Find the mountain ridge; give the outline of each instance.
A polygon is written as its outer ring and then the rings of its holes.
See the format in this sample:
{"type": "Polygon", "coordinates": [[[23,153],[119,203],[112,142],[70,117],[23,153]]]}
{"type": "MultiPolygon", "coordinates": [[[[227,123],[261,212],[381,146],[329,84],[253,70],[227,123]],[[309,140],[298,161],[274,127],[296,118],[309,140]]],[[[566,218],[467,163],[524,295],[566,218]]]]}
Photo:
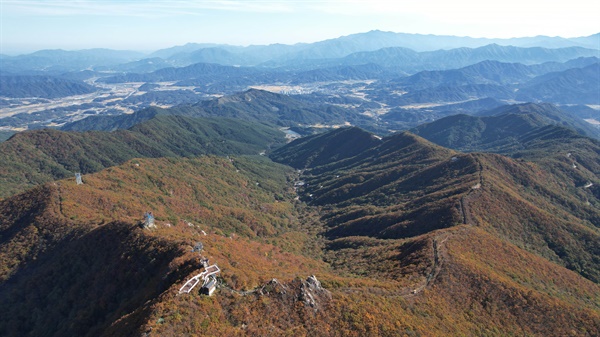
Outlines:
{"type": "MultiPolygon", "coordinates": [[[[119,166],[87,176],[83,186],[70,179],[46,185],[52,192],[27,192],[20,197],[27,201],[30,193],[51,201],[48,208],[71,229],[92,227],[70,240],[40,253],[35,261],[28,260],[0,291],[0,310],[7,319],[0,322],[0,331],[9,336],[40,331],[55,334],[104,335],[123,336],[150,332],[167,336],[193,331],[209,335],[243,334],[269,336],[292,331],[327,336],[344,335],[412,333],[436,336],[468,334],[505,334],[558,335],[576,332],[595,334],[598,329],[600,301],[596,284],[492,234],[482,226],[457,225],[404,240],[350,237],[329,241],[323,257],[333,264],[333,271],[318,260],[298,253],[307,248],[318,255],[320,245],[301,247],[311,227],[299,227],[296,219],[315,220],[310,212],[299,217],[290,212],[294,195],[291,183],[296,174],[267,160],[236,157],[230,159],[207,156],[193,159],[136,159],[119,166]],[[219,290],[210,298],[195,293],[178,294],[179,287],[198,271],[199,254],[190,250],[200,240],[204,245],[203,253],[222,269],[219,290]],[[31,314],[17,320],[19,313],[32,313],[27,307],[41,302],[54,320],[60,322],[74,310],[80,312],[65,325],[37,319],[43,315],[31,314]],[[298,283],[308,274],[316,274],[322,286],[332,296],[317,295],[298,283]],[[157,230],[143,230],[135,224],[148,206],[155,211],[157,230]],[[28,286],[24,280],[35,283],[44,280],[41,290],[22,293],[28,286]],[[70,261],[60,264],[63,278],[53,273],[61,261],[70,261]],[[555,317],[551,322],[540,322],[539,317],[555,317]],[[96,270],[92,278],[80,270],[96,270]],[[87,295],[79,298],[71,296],[85,290],[87,295]],[[110,287],[116,281],[123,284],[119,287],[110,287]],[[96,310],[88,311],[90,300],[96,310]],[[241,193],[246,197],[228,199],[241,193]],[[305,302],[311,293],[314,302],[305,302]]],[[[433,145],[407,133],[394,138],[393,144],[433,145]]],[[[390,143],[388,160],[401,150],[390,143]]],[[[14,199],[0,200],[0,210],[5,211],[5,205],[14,199]]],[[[470,163],[469,156],[459,155],[459,162],[470,163]]],[[[472,197],[469,205],[480,207],[472,197]]]]}
{"type": "Polygon", "coordinates": [[[410,130],[440,145],[463,151],[488,151],[506,153],[512,148],[521,149],[530,132],[534,133],[538,130],[551,125],[570,128],[581,135],[588,135],[598,139],[598,132],[594,128],[576,121],[552,105],[527,103],[528,104],[505,105],[494,109],[479,113],[479,116],[471,116],[462,114],[446,117],[410,130]]]}
{"type": "MultiPolygon", "coordinates": [[[[595,52],[584,47],[599,40],[600,34],[574,39],[539,37],[510,40],[524,46],[543,42],[544,47],[503,47],[495,40],[403,34],[376,31],[308,44],[240,47],[208,44],[190,44],[156,52],[154,61],[128,59],[131,55],[96,49],[106,63],[89,70],[61,75],[62,79],[85,79],[118,69],[140,73],[112,73],[100,87],[121,88],[112,82],[133,80],[147,82],[122,102],[172,96],[174,102],[182,98],[180,86],[194,87],[190,96],[215,98],[163,108],[152,106],[129,115],[93,116],[65,126],[63,130],[48,129],[19,132],[0,144],[0,336],[6,336],[344,336],[600,336],[600,131],[582,120],[597,118],[593,105],[564,107],[538,101],[543,97],[563,102],[580,79],[593,88],[598,62],[596,55],[558,62],[564,57],[595,52]],[[209,297],[197,288],[182,293],[185,284],[207,269],[206,264],[218,266],[214,292],[209,297]],[[487,60],[457,69],[417,71],[427,57],[442,68],[487,57],[509,59],[517,54],[531,65],[487,60]],[[426,45],[470,44],[474,46],[423,52],[388,46],[401,42],[426,45]],[[203,63],[180,68],[161,68],[168,64],[221,59],[227,64],[247,60],[252,68],[203,63]],[[347,66],[342,61],[357,62],[355,50],[362,48],[378,62],[347,66]],[[278,94],[253,87],[291,92],[312,92],[301,96],[278,94]],[[121,56],[126,63],[109,63],[121,56]],[[82,182],[72,176],[81,171],[82,182]],[[514,103],[517,97],[531,102],[514,103]]],[[[75,53],[49,50],[38,54],[88,64],[95,51],[75,53]]],[[[1,107],[11,107],[16,100],[0,100],[1,107]]],[[[59,64],[50,74],[71,65],[59,64]]],[[[139,83],[124,84],[135,91],[139,83]]]]}
{"type": "Polygon", "coordinates": [[[0,178],[3,181],[1,195],[6,196],[46,181],[68,177],[78,172],[91,173],[136,157],[165,157],[196,156],[206,154],[257,154],[268,149],[275,144],[283,144],[285,141],[283,132],[263,125],[249,122],[209,118],[196,118],[160,115],[126,130],[111,132],[92,131],[83,133],[58,131],[48,129],[18,133],[10,139],[0,144],[0,152],[6,160],[2,161],[2,174],[0,178]],[[24,172],[19,177],[15,177],[14,172],[24,172]]]}
{"type": "MultiPolygon", "coordinates": [[[[597,191],[582,188],[586,181],[597,184],[599,168],[594,162],[600,152],[600,143],[590,140],[567,156],[565,150],[556,151],[559,139],[535,148],[528,157],[522,149],[517,159],[494,154],[479,153],[461,154],[434,144],[410,133],[404,133],[384,138],[381,142],[350,156],[338,158],[331,156],[331,161],[307,167],[303,174],[306,184],[300,195],[307,202],[332,211],[323,217],[328,229],[326,233],[330,239],[359,235],[380,238],[394,238],[419,235],[430,231],[464,223],[486,227],[491,231],[504,231],[503,235],[519,246],[532,244],[532,250],[553,261],[558,261],[596,281],[600,278],[600,265],[592,267],[594,259],[590,254],[600,253],[590,246],[595,239],[586,239],[577,243],[575,238],[590,235],[599,239],[597,224],[600,218],[592,205],[598,203],[597,191]],[[500,213],[517,205],[521,210],[513,214],[485,213],[495,206],[500,213]],[[538,236],[536,245],[518,236],[522,231],[538,236]],[[570,243],[564,242],[566,236],[575,239],[570,243]],[[536,228],[528,228],[533,222],[536,228]],[[579,243],[587,247],[583,251],[579,243]],[[547,229],[553,234],[544,234],[547,229]],[[539,240],[548,242],[540,245],[539,240]]],[[[314,138],[307,140],[297,140],[273,152],[273,159],[283,163],[293,163],[296,168],[303,168],[305,164],[294,161],[296,154],[301,153],[303,145],[313,149],[320,149],[314,138]]],[[[579,143],[563,139],[567,149],[579,143]]],[[[354,141],[352,137],[344,137],[349,147],[354,141]]],[[[325,142],[327,135],[321,137],[325,142]]]]}
{"type": "Polygon", "coordinates": [[[55,98],[93,93],[99,89],[80,81],[71,80],[48,76],[8,76],[2,75],[0,78],[0,96],[5,97],[30,97],[55,98]]]}
{"type": "MultiPolygon", "coordinates": [[[[1,265],[5,281],[0,288],[1,333],[10,337],[34,333],[127,336],[149,332],[163,336],[180,335],[192,332],[207,335],[255,335],[310,334],[326,336],[349,335],[528,335],[545,336],[572,334],[596,335],[600,326],[600,299],[597,248],[598,194],[577,185],[577,176],[587,174],[583,154],[599,156],[593,149],[578,148],[569,158],[559,149],[552,167],[537,161],[480,153],[465,154],[441,147],[409,132],[380,138],[357,128],[343,128],[292,142],[271,154],[281,161],[296,162],[295,168],[279,165],[262,156],[133,159],[85,177],[81,186],[72,178],[46,184],[0,201],[0,227],[0,254],[12,264],[1,265]],[[203,255],[221,268],[217,291],[209,298],[198,293],[178,294],[181,286],[202,269],[198,266],[203,255]],[[156,229],[142,229],[140,225],[144,212],[153,211],[156,229]],[[576,159],[582,170],[561,169],[576,159]],[[195,251],[199,242],[203,244],[201,254],[195,251]]],[[[539,154],[544,158],[556,145],[552,145],[539,154]]],[[[158,133],[142,124],[143,132],[158,133]]]]}

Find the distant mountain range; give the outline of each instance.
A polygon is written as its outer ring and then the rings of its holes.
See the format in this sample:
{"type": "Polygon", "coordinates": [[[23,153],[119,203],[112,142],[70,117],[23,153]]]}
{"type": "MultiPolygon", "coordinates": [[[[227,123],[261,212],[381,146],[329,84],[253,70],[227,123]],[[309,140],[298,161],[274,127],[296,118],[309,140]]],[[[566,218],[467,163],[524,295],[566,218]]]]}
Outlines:
{"type": "MultiPolygon", "coordinates": [[[[442,70],[425,70],[407,77],[401,69],[405,66],[386,67],[372,63],[360,65],[330,66],[309,70],[268,69],[252,67],[236,67],[201,63],[181,68],[165,68],[149,73],[133,73],[103,78],[99,80],[107,83],[176,81],[176,85],[195,86],[208,93],[231,93],[244,90],[253,85],[271,84],[296,85],[327,82],[378,80],[369,87],[368,96],[371,101],[385,104],[392,107],[428,103],[461,103],[470,100],[492,98],[497,100],[547,102],[561,104],[585,104],[600,105],[596,89],[600,85],[599,80],[598,58],[594,56],[570,59],[565,62],[556,62],[562,58],[540,58],[536,64],[508,63],[495,60],[484,60],[461,68],[442,70]]],[[[441,56],[439,64],[433,68],[442,68],[444,63],[450,64],[446,56],[441,56]]],[[[495,46],[498,48],[509,48],[508,53],[515,48],[495,46]]],[[[478,59],[458,63],[474,62],[478,59]]],[[[506,59],[514,59],[510,57],[500,57],[506,59]]],[[[576,55],[568,53],[568,57],[576,55]]]]}
{"type": "MultiPolygon", "coordinates": [[[[457,116],[418,131],[432,141],[407,131],[380,137],[355,127],[343,127],[285,143],[283,131],[260,123],[228,119],[179,116],[154,108],[130,116],[99,121],[106,130],[137,124],[127,130],[76,132],[45,130],[21,132],[0,144],[0,257],[0,336],[53,335],[108,336],[199,334],[221,336],[244,334],[266,336],[292,334],[323,336],[355,335],[509,335],[558,336],[581,333],[600,334],[600,253],[598,249],[600,212],[600,143],[563,127],[573,121],[552,105],[526,104],[497,107],[477,116],[457,116]],[[219,285],[212,297],[179,291],[184,283],[199,273],[202,256],[220,266],[219,285]],[[487,148],[507,154],[463,153],[437,145],[432,140],[472,150],[487,148]],[[155,228],[145,230],[140,224],[145,212],[153,211],[155,228]],[[84,172],[83,185],[75,184],[74,172],[84,172]]],[[[169,112],[215,114],[271,123],[326,117],[319,95],[302,99],[254,90],[193,105],[176,107],[169,112]]],[[[479,100],[473,107],[495,105],[495,100],[479,100]]]]}
{"type": "MultiPolygon", "coordinates": [[[[244,47],[208,44],[191,44],[158,51],[148,57],[139,53],[98,49],[75,51],[47,50],[20,56],[0,56],[4,79],[26,76],[31,81],[37,76],[47,76],[48,81],[21,85],[14,80],[10,86],[3,84],[0,96],[18,98],[33,97],[52,98],[68,96],[96,90],[81,81],[86,80],[109,89],[124,83],[148,83],[131,95],[106,98],[107,105],[101,113],[134,110],[154,105],[168,106],[196,101],[211,95],[231,94],[244,91],[253,86],[268,86],[290,92],[296,87],[303,93],[318,91],[347,96],[355,94],[350,81],[370,82],[368,91],[360,94],[374,110],[376,104],[394,109],[423,103],[448,104],[488,98],[504,101],[529,101],[584,105],[600,105],[595,96],[597,65],[600,51],[584,41],[595,41],[600,35],[577,39],[566,39],[542,37],[501,41],[497,40],[402,34],[374,31],[309,44],[256,46],[244,47]],[[119,104],[123,98],[122,109],[111,110],[110,105],[119,104]],[[415,48],[419,44],[437,48],[415,48]],[[326,87],[331,82],[340,83],[335,87],[326,87]]],[[[35,116],[22,116],[19,120],[3,125],[26,123],[35,126],[56,119],[55,125],[64,123],[57,114],[41,111],[37,121],[35,116]]],[[[89,112],[83,106],[78,113],[89,112]]],[[[371,115],[374,111],[361,111],[371,115]]]]}
{"type": "Polygon", "coordinates": [[[77,71],[102,66],[111,66],[130,61],[143,58],[144,54],[139,52],[104,49],[99,48],[76,51],[54,50],[43,50],[24,55],[14,56],[0,55],[0,62],[3,72],[17,73],[31,71],[35,72],[60,73],[71,71],[77,71]]]}
{"type": "MultiPolygon", "coordinates": [[[[194,104],[182,105],[167,109],[152,107],[131,114],[112,116],[91,116],[81,120],[64,125],[61,130],[70,131],[89,131],[93,130],[110,131],[121,129],[127,129],[160,115],[177,115],[193,117],[224,117],[268,124],[274,127],[291,127],[305,135],[314,131],[310,126],[355,125],[385,133],[386,128],[397,127],[406,129],[421,124],[429,119],[438,121],[420,126],[413,131],[419,135],[424,128],[438,128],[444,132],[455,132],[458,136],[472,139],[475,125],[492,121],[501,121],[507,115],[513,116],[520,121],[509,119],[494,140],[511,141],[511,137],[531,131],[535,128],[552,124],[570,128],[582,135],[600,139],[600,129],[567,112],[547,103],[541,104],[530,103],[511,105],[489,98],[431,108],[416,109],[412,110],[396,108],[379,117],[379,121],[361,114],[359,109],[348,108],[316,99],[303,99],[255,89],[194,104]],[[450,127],[455,119],[462,120],[461,127],[468,128],[469,132],[462,129],[454,130],[450,127]],[[514,126],[524,123],[525,129],[514,126]],[[466,113],[473,116],[456,115],[466,113]]],[[[441,143],[441,145],[462,150],[472,149],[467,142],[459,146],[448,143],[441,143]]],[[[460,95],[461,91],[448,90],[449,95],[460,95]]],[[[488,150],[492,147],[476,147],[482,145],[478,143],[475,148],[488,150]]],[[[501,88],[496,86],[484,85],[480,87],[501,88]]],[[[490,141],[486,137],[485,144],[490,141]]]]}
{"type": "Polygon", "coordinates": [[[430,123],[421,125],[411,130],[416,134],[442,146],[462,151],[489,151],[507,154],[526,147],[523,143],[528,141],[530,136],[549,126],[556,126],[570,128],[574,138],[586,135],[600,140],[600,129],[594,127],[587,123],[578,120],[559,110],[554,106],[547,104],[521,104],[504,106],[480,113],[480,116],[456,115],[449,116],[430,123]]]}
{"type": "Polygon", "coordinates": [[[373,52],[384,48],[399,47],[420,52],[433,51],[442,49],[471,48],[476,48],[494,44],[502,46],[514,46],[524,48],[536,47],[555,48],[580,47],[594,49],[598,49],[600,34],[579,38],[569,39],[542,36],[527,38],[505,39],[493,39],[396,33],[379,31],[371,31],[308,44],[284,45],[279,44],[264,46],[237,47],[224,45],[188,44],[184,46],[165,49],[155,52],[152,56],[171,59],[180,62],[186,58],[190,61],[216,63],[224,59],[225,64],[253,65],[265,62],[270,62],[284,64],[293,61],[343,58],[354,53],[363,52],[373,52]]]}
{"type": "Polygon", "coordinates": [[[593,123],[598,117],[588,108],[600,106],[597,90],[600,86],[599,49],[585,48],[600,35],[579,39],[560,39],[543,37],[508,41],[399,34],[375,31],[310,44],[237,47],[224,45],[192,44],[159,51],[145,59],[136,53],[98,49],[73,52],[43,51],[28,55],[2,58],[2,86],[0,90],[0,105],[9,112],[0,125],[14,128],[64,125],[68,128],[84,130],[128,127],[157,113],[226,117],[264,122],[284,127],[301,127],[355,125],[383,134],[407,129],[456,113],[470,114],[510,103],[536,102],[569,105],[570,111],[585,111],[574,115],[593,123]],[[22,98],[61,98],[96,91],[102,94],[85,102],[60,105],[31,111],[19,109],[33,103],[22,98]],[[310,95],[303,98],[247,90],[254,87],[289,94],[310,95]],[[148,112],[121,117],[116,123],[109,116],[149,108],[148,112]],[[420,42],[424,46],[438,44],[435,50],[414,47],[420,42]],[[174,107],[169,112],[151,106],[174,107]],[[91,115],[92,119],[81,122],[72,122],[91,115]],[[500,45],[509,42],[519,45],[500,45]]]}
{"type": "Polygon", "coordinates": [[[520,100],[550,102],[566,104],[589,104],[598,105],[600,101],[600,64],[598,62],[582,68],[574,68],[542,75],[522,85],[517,93],[516,98],[520,100]]]}
{"type": "Polygon", "coordinates": [[[597,93],[600,86],[600,76],[599,59],[594,57],[576,59],[563,63],[551,62],[527,66],[519,63],[505,63],[497,61],[484,61],[458,69],[431,71],[423,71],[410,76],[381,81],[373,84],[375,99],[383,101],[389,105],[406,105],[418,103],[442,103],[459,102],[490,97],[494,99],[558,103],[559,104],[600,104],[600,97],[597,93]],[[401,90],[402,95],[394,94],[401,90]]]}
{"type": "Polygon", "coordinates": [[[95,49],[78,51],[46,50],[30,54],[11,57],[3,54],[0,58],[4,72],[41,71],[62,72],[92,68],[139,72],[153,71],[160,67],[175,66],[179,67],[197,63],[216,63],[226,65],[254,66],[262,64],[270,67],[285,65],[289,67],[297,67],[307,61],[312,67],[323,66],[323,60],[340,59],[336,62],[324,61],[329,65],[375,63],[388,66],[402,62],[405,70],[409,65],[414,69],[416,60],[420,59],[419,63],[429,67],[439,65],[443,69],[463,66],[487,59],[493,59],[506,62],[530,63],[548,61],[562,61],[581,56],[597,56],[600,43],[600,34],[577,38],[566,38],[540,36],[536,37],[507,39],[494,39],[411,34],[376,31],[371,31],[313,43],[290,45],[277,44],[262,46],[252,46],[244,47],[214,44],[190,44],[159,50],[147,56],[136,52],[95,49]],[[452,63],[446,65],[439,61],[445,59],[452,63]],[[468,52],[462,48],[476,49],[474,52],[468,52]],[[440,50],[455,50],[449,54],[440,50]]]}
{"type": "MultiPolygon", "coordinates": [[[[408,77],[400,78],[391,81],[392,84],[416,90],[435,87],[441,85],[491,84],[504,85],[513,85],[528,82],[534,78],[551,72],[558,73],[572,69],[576,69],[588,67],[593,67],[584,72],[587,74],[592,73],[600,60],[596,57],[590,57],[586,58],[578,58],[563,63],[549,62],[529,66],[519,63],[509,63],[492,60],[486,60],[461,68],[457,69],[433,71],[423,71],[408,77]]],[[[533,84],[543,82],[551,77],[556,77],[556,74],[538,78],[533,84]]],[[[577,72],[571,76],[580,76],[577,72]]]]}
{"type": "Polygon", "coordinates": [[[548,37],[496,40],[373,31],[310,44],[257,46],[190,44],[158,51],[150,56],[109,50],[47,51],[16,57],[0,56],[0,335],[4,337],[39,336],[575,336],[600,336],[600,127],[599,35],[568,39],[548,37]],[[199,278],[207,262],[218,266],[218,277],[191,289],[184,285],[199,278]],[[198,289],[214,283],[211,297],[198,289]],[[84,174],[81,182],[75,180],[74,173],[84,174]]]}
{"type": "Polygon", "coordinates": [[[551,49],[539,47],[527,47],[503,46],[494,44],[474,48],[463,47],[455,49],[426,52],[416,52],[402,48],[390,48],[367,52],[362,52],[349,55],[341,59],[340,62],[347,65],[369,63],[373,63],[389,67],[396,67],[413,72],[424,70],[449,69],[462,67],[487,60],[491,60],[512,63],[533,64],[548,62],[563,62],[580,57],[590,57],[599,55],[597,50],[574,47],[551,49]]]}
{"type": "MultiPolygon", "coordinates": [[[[424,70],[441,70],[459,68],[485,61],[495,61],[528,64],[538,64],[548,62],[565,62],[582,57],[596,57],[600,55],[598,50],[587,49],[575,47],[558,49],[532,48],[522,48],[509,46],[490,45],[474,49],[464,48],[420,53],[401,48],[383,49],[371,52],[361,52],[341,58],[318,59],[314,61],[310,59],[301,59],[277,64],[278,67],[295,69],[290,73],[270,69],[250,67],[235,67],[219,58],[198,60],[199,64],[183,63],[184,67],[160,69],[150,73],[130,74],[118,76],[106,79],[106,81],[116,83],[120,82],[180,80],[193,79],[202,80],[209,76],[225,72],[238,78],[251,75],[258,81],[307,82],[314,82],[301,78],[306,77],[306,72],[315,69],[333,69],[342,66],[348,68],[370,64],[380,66],[374,74],[372,68],[369,73],[370,78],[378,78],[384,68],[388,71],[414,73],[424,70]]],[[[345,74],[340,79],[363,79],[363,77],[345,74]]],[[[154,59],[143,64],[147,66],[157,64],[167,65],[154,59]]],[[[564,69],[554,69],[550,63],[546,67],[555,71],[564,69]]],[[[541,68],[536,72],[544,72],[541,68]]]]}
{"type": "Polygon", "coordinates": [[[282,127],[297,126],[308,126],[318,124],[332,125],[349,123],[361,125],[371,125],[371,120],[367,117],[354,110],[327,104],[316,103],[305,100],[300,100],[291,96],[274,93],[262,90],[251,89],[243,92],[193,104],[182,105],[167,109],[153,107],[139,111],[133,114],[117,116],[92,116],[79,121],[67,124],[61,129],[79,131],[100,130],[109,131],[131,127],[136,124],[152,118],[157,115],[180,115],[198,117],[222,117],[250,121],[282,127]]]}

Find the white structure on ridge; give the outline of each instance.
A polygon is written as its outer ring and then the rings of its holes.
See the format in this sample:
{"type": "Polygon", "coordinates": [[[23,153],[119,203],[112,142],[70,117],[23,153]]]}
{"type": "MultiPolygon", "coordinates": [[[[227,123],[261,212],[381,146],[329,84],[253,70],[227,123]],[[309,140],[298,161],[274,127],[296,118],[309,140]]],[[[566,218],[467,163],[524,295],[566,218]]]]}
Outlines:
{"type": "Polygon", "coordinates": [[[215,275],[219,273],[220,271],[219,267],[215,264],[210,266],[205,267],[205,270],[199,274],[196,275],[189,280],[180,288],[179,293],[189,293],[202,279],[203,285],[201,291],[201,293],[211,296],[214,291],[216,287],[216,282],[215,275]]]}

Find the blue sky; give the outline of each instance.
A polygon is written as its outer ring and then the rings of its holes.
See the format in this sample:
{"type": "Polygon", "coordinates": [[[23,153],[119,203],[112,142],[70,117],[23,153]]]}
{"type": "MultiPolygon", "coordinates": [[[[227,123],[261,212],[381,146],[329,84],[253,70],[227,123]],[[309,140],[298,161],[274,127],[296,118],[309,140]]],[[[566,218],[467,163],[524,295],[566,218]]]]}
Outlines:
{"type": "Polygon", "coordinates": [[[0,0],[0,53],[15,54],[44,49],[63,49],[72,50],[98,47],[148,51],[193,42],[227,43],[237,45],[312,42],[376,29],[395,32],[501,38],[542,35],[570,37],[591,35],[600,32],[600,2],[588,0],[505,0],[501,1],[431,0],[392,1],[388,0],[353,1],[325,0],[288,1],[284,0],[209,1],[101,0],[65,0],[59,1],[37,0],[0,0]]]}

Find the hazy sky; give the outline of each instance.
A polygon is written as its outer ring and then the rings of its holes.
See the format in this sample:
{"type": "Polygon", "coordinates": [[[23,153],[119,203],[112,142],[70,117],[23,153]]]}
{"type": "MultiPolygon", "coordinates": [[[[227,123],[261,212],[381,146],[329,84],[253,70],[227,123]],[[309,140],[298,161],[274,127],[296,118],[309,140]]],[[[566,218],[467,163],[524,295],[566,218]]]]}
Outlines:
{"type": "Polygon", "coordinates": [[[193,42],[210,42],[240,45],[282,43],[312,42],[376,29],[395,32],[482,37],[517,37],[541,35],[570,37],[591,35],[600,32],[600,1],[586,0],[482,0],[478,1],[458,0],[376,0],[362,1],[311,0],[301,1],[275,0],[214,1],[200,0],[179,1],[151,0],[0,0],[0,53],[14,54],[44,49],[80,49],[97,47],[148,51],[193,42]]]}

